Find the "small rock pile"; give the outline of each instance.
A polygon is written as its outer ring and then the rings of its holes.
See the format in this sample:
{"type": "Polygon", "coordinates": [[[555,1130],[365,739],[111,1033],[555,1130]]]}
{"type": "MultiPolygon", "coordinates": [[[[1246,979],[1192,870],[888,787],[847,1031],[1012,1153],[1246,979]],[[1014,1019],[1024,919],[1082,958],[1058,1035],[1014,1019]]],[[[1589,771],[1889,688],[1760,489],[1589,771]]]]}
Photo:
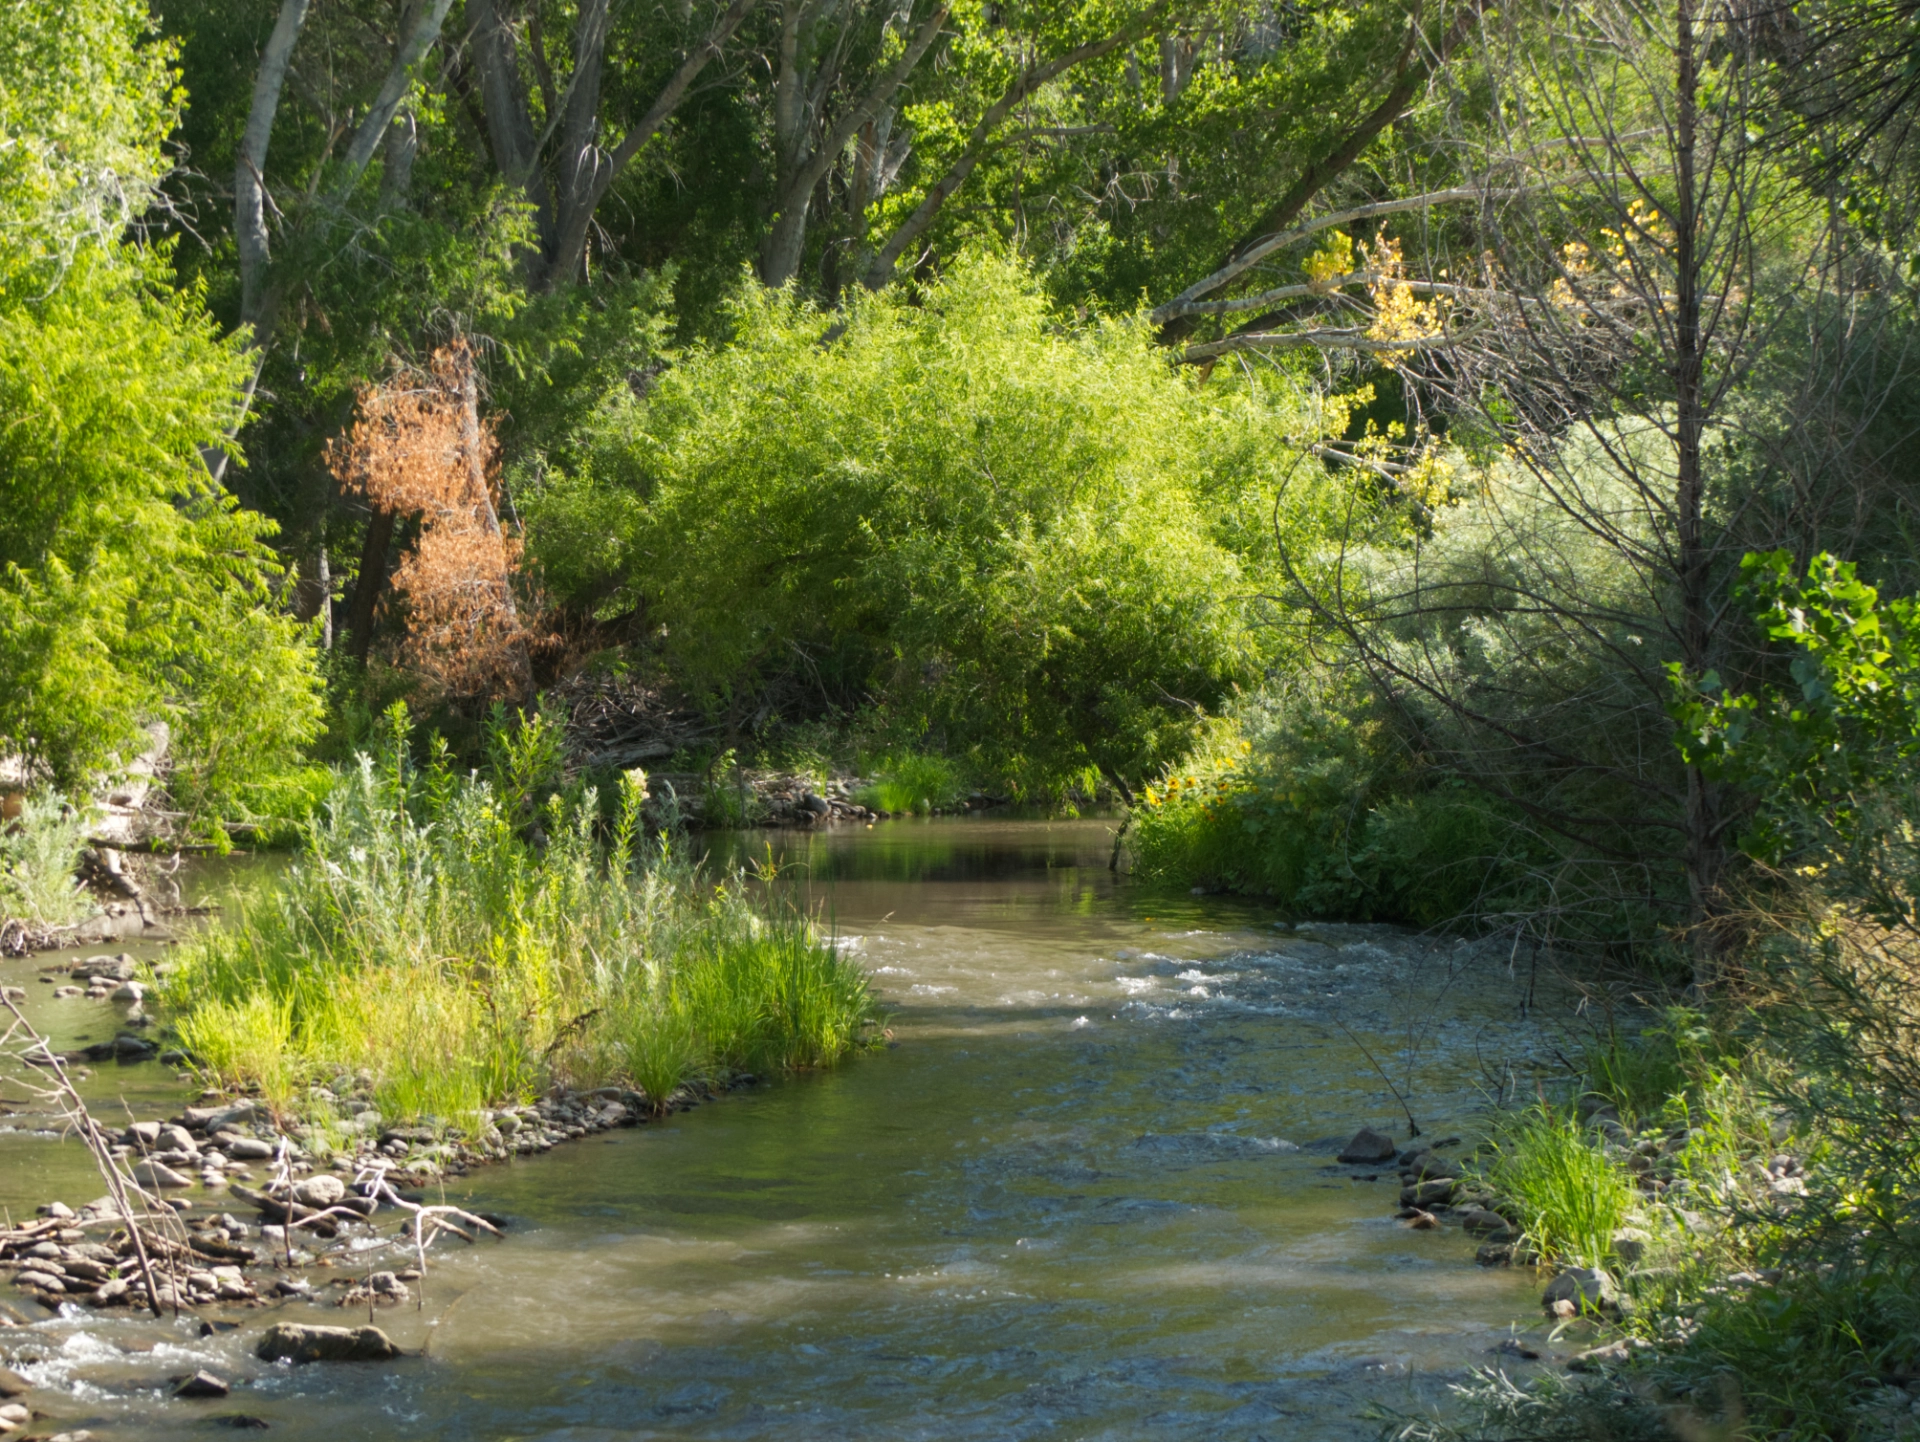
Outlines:
{"type": "MultiPolygon", "coordinates": [[[[486,1114],[480,1134],[469,1139],[452,1127],[385,1127],[366,1098],[316,1087],[309,1102],[340,1105],[338,1122],[278,1128],[269,1110],[253,1098],[218,1099],[163,1121],[136,1121],[119,1134],[111,1151],[133,1179],[180,1215],[185,1242],[147,1227],[142,1230],[163,1308],[258,1304],[276,1297],[313,1294],[308,1268],[328,1268],[333,1260],[306,1250],[372,1220],[385,1202],[420,1203],[416,1188],[435,1176],[461,1173],[475,1165],[548,1150],[564,1141],[644,1121],[655,1111],[642,1094],[618,1089],[563,1095],[486,1114]],[[193,1205],[178,1195],[196,1188],[225,1192],[251,1220],[228,1211],[195,1215],[193,1205]],[[257,1166],[273,1176],[263,1188],[250,1187],[257,1166]]],[[[35,1221],[0,1233],[0,1263],[18,1287],[49,1307],[72,1301],[97,1309],[148,1305],[132,1232],[109,1197],[79,1208],[49,1202],[35,1221]]],[[[401,1268],[321,1279],[346,1290],[340,1305],[399,1302],[420,1271],[401,1268]]],[[[697,1102],[688,1094],[673,1101],[681,1109],[697,1102]]]]}

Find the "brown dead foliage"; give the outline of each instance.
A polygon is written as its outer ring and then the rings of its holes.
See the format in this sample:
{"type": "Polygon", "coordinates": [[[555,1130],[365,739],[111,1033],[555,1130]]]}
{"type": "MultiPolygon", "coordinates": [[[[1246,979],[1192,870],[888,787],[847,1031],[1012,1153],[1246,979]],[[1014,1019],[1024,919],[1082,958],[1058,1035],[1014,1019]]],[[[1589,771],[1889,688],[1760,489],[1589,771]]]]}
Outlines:
{"type": "Polygon", "coordinates": [[[460,339],[434,352],[429,370],[405,369],[382,385],[362,388],[350,432],[328,444],[326,461],[343,488],[362,495],[377,510],[420,519],[419,533],[393,573],[391,588],[404,604],[405,629],[395,660],[431,686],[452,696],[528,695],[532,688],[529,648],[539,640],[527,623],[513,585],[521,546],[500,527],[494,501],[498,447],[492,422],[478,417],[474,354],[466,341],[460,339]]]}

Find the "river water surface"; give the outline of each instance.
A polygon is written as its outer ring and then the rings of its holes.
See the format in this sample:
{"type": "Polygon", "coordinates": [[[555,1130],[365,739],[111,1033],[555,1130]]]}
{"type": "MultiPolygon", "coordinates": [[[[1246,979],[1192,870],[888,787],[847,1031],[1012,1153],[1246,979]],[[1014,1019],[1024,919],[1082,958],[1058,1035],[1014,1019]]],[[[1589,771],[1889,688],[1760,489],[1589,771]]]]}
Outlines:
{"type": "MultiPolygon", "coordinates": [[[[101,1438],[203,1438],[214,1417],[252,1416],[286,1439],[1360,1438],[1378,1433],[1365,1409],[1432,1406],[1512,1329],[1537,1322],[1536,1278],[1477,1267],[1460,1231],[1410,1232],[1392,1216],[1398,1177],[1334,1165],[1333,1153],[1361,1122],[1408,1134],[1374,1061],[1395,1078],[1429,1138],[1472,1133],[1484,1094],[1546,1043],[1524,1017],[1527,985],[1504,956],[1369,927],[1282,927],[1265,911],[1216,898],[1150,897],[1108,873],[1111,824],[940,820],[742,841],[742,854],[767,848],[870,972],[892,1019],[893,1046],[820,1076],[739,1091],[659,1124],[590,1139],[449,1183],[448,1197],[511,1217],[509,1240],[440,1254],[416,1308],[382,1311],[379,1323],[417,1356],[386,1366],[275,1368],[252,1361],[249,1347],[269,1320],[355,1321],[312,1302],[232,1315],[239,1329],[200,1339],[191,1327],[80,1313],[0,1332],[0,1354],[60,1400],[41,1433],[86,1426],[101,1438]],[[223,1403],[165,1401],[164,1379],[204,1366],[239,1384],[223,1403]]],[[[0,1197],[17,1215],[54,1195],[77,1205],[102,1190],[74,1144],[0,1129],[0,1197]]],[[[153,1065],[100,1069],[94,1098],[125,1094],[139,1116],[159,1115],[185,1088],[153,1065]]],[[[59,1040],[112,1034],[97,1002],[45,1003],[31,999],[59,1040]]],[[[0,964],[10,984],[49,962],[0,964]]]]}

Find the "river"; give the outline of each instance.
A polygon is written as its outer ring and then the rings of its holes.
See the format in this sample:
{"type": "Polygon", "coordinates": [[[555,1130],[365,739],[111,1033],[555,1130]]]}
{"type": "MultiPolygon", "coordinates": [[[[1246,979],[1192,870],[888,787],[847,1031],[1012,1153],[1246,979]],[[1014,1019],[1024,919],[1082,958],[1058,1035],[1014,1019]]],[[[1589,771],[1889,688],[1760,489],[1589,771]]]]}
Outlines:
{"type": "MultiPolygon", "coordinates": [[[[1332,1153],[1364,1121],[1406,1136],[1407,1124],[1375,1065],[1394,1077],[1428,1138],[1474,1133],[1488,1093],[1550,1049],[1506,954],[1369,927],[1278,925],[1268,911],[1223,898],[1150,896],[1110,874],[1111,823],[954,819],[747,837],[735,854],[772,858],[870,972],[891,1015],[892,1046],[830,1073],[738,1091],[659,1124],[591,1139],[449,1183],[448,1196],[513,1218],[506,1242],[444,1243],[415,1307],[381,1312],[380,1324],[417,1356],[387,1366],[266,1367],[248,1352],[267,1318],[354,1321],[312,1302],[231,1314],[239,1329],[200,1338],[194,1326],[80,1313],[0,1332],[0,1355],[58,1401],[36,1433],[84,1427],[100,1438],[204,1438],[210,1417],[252,1416],[286,1439],[1362,1438],[1377,1435],[1365,1409],[1433,1406],[1513,1328],[1538,1325],[1536,1277],[1473,1265],[1473,1243],[1457,1229],[1414,1233],[1393,1218],[1397,1177],[1335,1166],[1332,1153]],[[218,1403],[167,1400],[164,1380],[205,1366],[238,1384],[218,1403]]],[[[0,1198],[16,1216],[55,1195],[77,1205],[102,1191],[76,1146],[0,1119],[0,1198]]],[[[89,1086],[95,1103],[122,1094],[146,1117],[187,1089],[152,1064],[101,1068],[89,1086]]],[[[39,985],[29,1001],[61,1043],[112,1034],[100,1002],[50,1001],[39,985]]],[[[53,957],[0,963],[0,981],[20,985],[53,957]]]]}

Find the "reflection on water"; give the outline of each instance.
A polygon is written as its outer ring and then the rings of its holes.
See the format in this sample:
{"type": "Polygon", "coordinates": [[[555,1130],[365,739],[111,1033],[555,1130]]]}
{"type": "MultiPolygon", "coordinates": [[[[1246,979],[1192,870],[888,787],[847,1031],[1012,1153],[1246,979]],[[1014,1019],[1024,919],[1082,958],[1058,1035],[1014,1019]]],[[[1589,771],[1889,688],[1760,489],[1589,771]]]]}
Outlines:
{"type": "MultiPolygon", "coordinates": [[[[1532,1309],[1532,1278],[1477,1268],[1462,1234],[1406,1232],[1390,1214],[1397,1179],[1357,1180],[1329,1154],[1361,1121],[1390,1126],[1397,1111],[1359,1042],[1404,1083],[1430,1136],[1467,1124],[1484,1078],[1533,1045],[1502,967],[1469,951],[1368,928],[1281,929],[1258,909],[1211,899],[1149,897],[1109,874],[1110,823],[898,822],[838,833],[730,838],[731,855],[764,857],[869,968],[891,1013],[896,1046],[829,1074],[737,1094],[674,1119],[466,1178],[465,1198],[517,1220],[509,1243],[447,1253],[428,1278],[423,1309],[381,1315],[398,1341],[428,1354],[390,1367],[281,1370],[247,1359],[263,1319],[204,1341],[182,1328],[151,1354],[152,1327],[82,1318],[33,1327],[31,1375],[71,1386],[58,1421],[109,1436],[201,1436],[209,1404],[160,1402],[161,1378],[204,1365],[245,1384],[212,1411],[251,1413],[293,1438],[1282,1438],[1373,1436],[1361,1408],[1432,1400],[1532,1309]]],[[[292,1316],[350,1322],[333,1309],[298,1303],[292,1316]]]]}

